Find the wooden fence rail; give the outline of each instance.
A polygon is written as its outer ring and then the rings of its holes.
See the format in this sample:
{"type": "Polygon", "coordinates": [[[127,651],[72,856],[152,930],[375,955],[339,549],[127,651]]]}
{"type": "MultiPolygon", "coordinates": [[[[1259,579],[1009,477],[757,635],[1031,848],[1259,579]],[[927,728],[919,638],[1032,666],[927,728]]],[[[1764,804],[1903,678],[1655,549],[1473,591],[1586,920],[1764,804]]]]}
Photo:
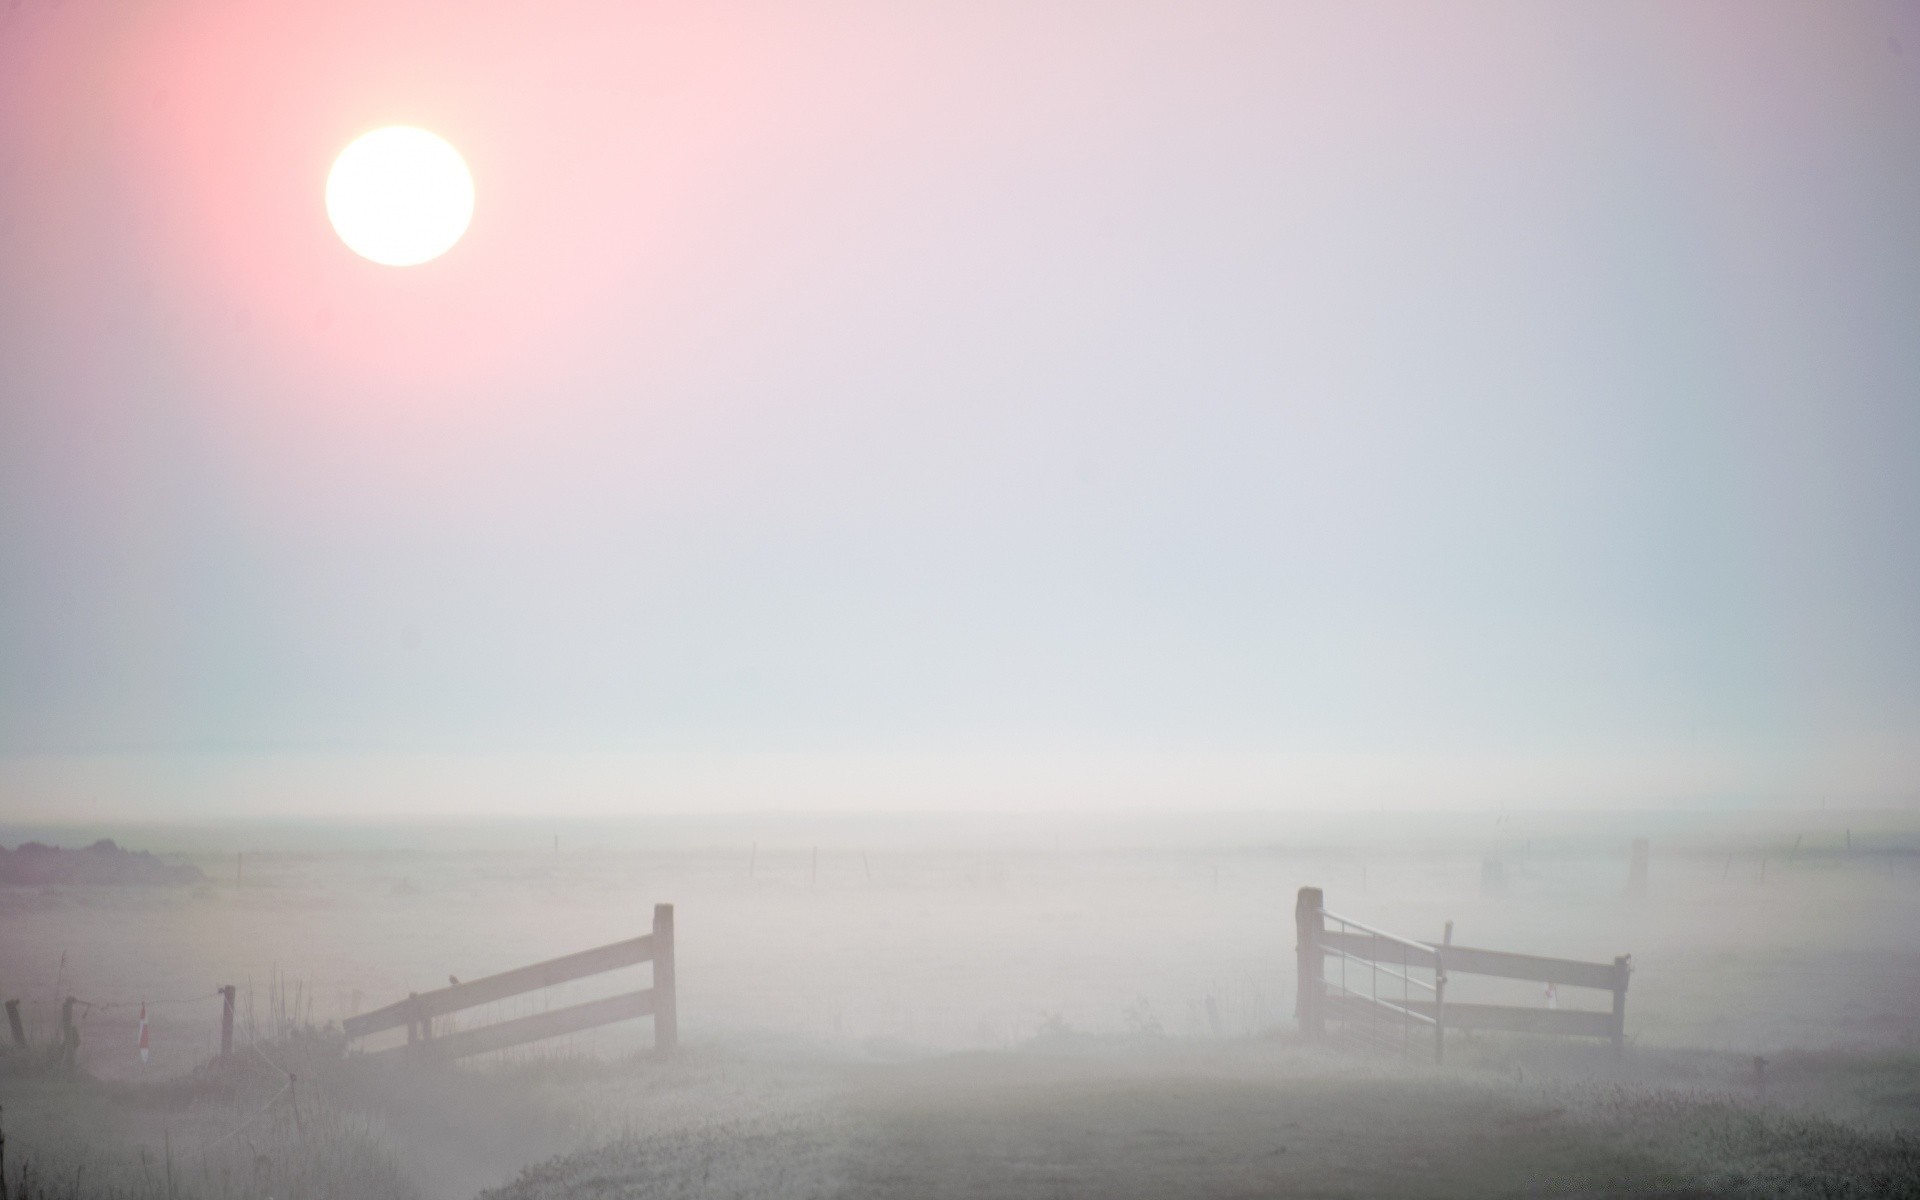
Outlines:
{"type": "Polygon", "coordinates": [[[656,1050],[669,1053],[677,1043],[677,1011],[673,911],[672,904],[655,905],[653,928],[649,934],[416,995],[342,1022],[349,1040],[405,1026],[408,1043],[382,1053],[424,1052],[443,1059],[465,1057],[644,1016],[653,1017],[656,1050]],[[435,1018],[507,998],[650,961],[653,965],[652,987],[435,1038],[432,1023],[435,1018]]]}
{"type": "Polygon", "coordinates": [[[1413,1031],[1431,1029],[1436,1060],[1443,1060],[1446,1030],[1491,1030],[1611,1039],[1616,1051],[1624,1047],[1626,994],[1631,972],[1630,956],[1599,963],[1410,940],[1373,928],[1325,909],[1320,888],[1300,888],[1296,908],[1298,971],[1297,1013],[1303,1035],[1323,1037],[1330,1017],[1371,1037],[1410,1044],[1413,1031]],[[1479,975],[1612,992],[1612,1008],[1606,1012],[1451,1002],[1445,996],[1450,976],[1479,975]],[[1327,978],[1326,959],[1331,955],[1344,966],[1357,961],[1367,969],[1370,992],[1327,978]],[[1380,978],[1388,979],[1386,996],[1381,995],[1380,978]],[[1415,976],[1414,971],[1431,973],[1431,980],[1415,976]]]}

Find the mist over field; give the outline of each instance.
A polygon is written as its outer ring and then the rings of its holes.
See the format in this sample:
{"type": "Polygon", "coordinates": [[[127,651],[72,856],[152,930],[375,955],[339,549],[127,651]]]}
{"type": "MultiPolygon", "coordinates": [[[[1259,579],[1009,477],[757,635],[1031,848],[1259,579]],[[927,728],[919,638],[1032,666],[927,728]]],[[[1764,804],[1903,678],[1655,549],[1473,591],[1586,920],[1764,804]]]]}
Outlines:
{"type": "Polygon", "coordinates": [[[15,0],[0,12],[0,1190],[0,1200],[624,1200],[642,1197],[1887,1197],[1920,1195],[1920,10],[1905,4],[667,4],[15,0]]]}
{"type": "MultiPolygon", "coordinates": [[[[1034,1195],[1562,1193],[1899,1194],[1913,1181],[1920,973],[1920,829],[1907,811],[1806,809],[1752,813],[1203,814],[1090,820],[1072,815],[679,818],[627,823],[499,822],[406,827],[261,825],[33,831],[75,843],[102,832],[157,845],[161,862],[201,873],[193,884],[7,886],[0,912],[0,969],[31,1046],[7,1057],[9,1145],[53,1182],[91,1171],[103,1194],[145,1194],[138,1146],[171,1146],[189,1194],[253,1194],[233,1181],[254,1172],[261,1194],[473,1195],[586,1196],[616,1179],[625,1194],[1034,1195]],[[1429,1029],[1394,1020],[1373,1040],[1299,1034],[1295,896],[1320,886],[1328,910],[1413,939],[1604,963],[1631,954],[1625,1042],[1455,1030],[1437,1067],[1429,1029]],[[652,1019],[627,1020],[450,1062],[410,1044],[400,1027],[342,1042],[343,1024],[399,1000],[647,933],[659,901],[675,904],[678,1045],[663,1056],[652,1019]],[[61,1000],[80,1000],[74,1069],[57,1065],[61,1000]],[[237,1049],[220,1055],[220,985],[234,984],[237,1049]],[[1651,839],[1645,890],[1632,886],[1632,838],[1651,839]],[[1356,1156],[1353,1139],[1388,1140],[1387,1152],[1356,1156]],[[297,1117],[283,1075],[307,1089],[297,1117]]],[[[433,1043],[624,993],[658,979],[642,964],[475,1006],[434,1020],[433,1043]]],[[[1449,1003],[1606,1014],[1607,993],[1461,974],[1448,982],[1449,1003]]],[[[1398,997],[1400,984],[1334,958],[1327,975],[1398,997]]]]}

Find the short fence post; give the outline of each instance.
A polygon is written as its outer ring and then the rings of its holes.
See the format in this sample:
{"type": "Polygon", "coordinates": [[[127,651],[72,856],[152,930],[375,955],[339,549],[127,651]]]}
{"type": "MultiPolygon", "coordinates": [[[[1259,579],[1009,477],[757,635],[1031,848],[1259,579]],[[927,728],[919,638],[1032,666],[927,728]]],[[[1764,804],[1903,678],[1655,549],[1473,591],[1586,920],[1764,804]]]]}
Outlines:
{"type": "Polygon", "coordinates": [[[1613,1006],[1612,1014],[1613,1018],[1612,1041],[1616,1052],[1623,1051],[1625,1042],[1624,1031],[1627,989],[1631,971],[1630,956],[1617,956],[1614,961],[1613,1006]]]}
{"type": "Polygon", "coordinates": [[[673,905],[656,903],[654,910],[652,941],[653,981],[653,1013],[656,1051],[663,1054],[672,1052],[677,1044],[677,1003],[673,905]]]}
{"type": "Polygon", "coordinates": [[[13,1043],[17,1048],[24,1049],[28,1046],[19,1010],[19,1001],[15,999],[6,1001],[5,1006],[13,1043]]]}
{"type": "Polygon", "coordinates": [[[1483,859],[1481,867],[1481,891],[1483,895],[1497,895],[1506,893],[1507,885],[1503,862],[1499,858],[1488,857],[1483,859]]]}
{"type": "Polygon", "coordinates": [[[1317,1039],[1324,1034],[1324,1001],[1325,997],[1323,936],[1325,927],[1322,889],[1304,886],[1298,891],[1296,908],[1298,985],[1296,1011],[1300,1031],[1304,1036],[1317,1039]]]}
{"type": "Polygon", "coordinates": [[[223,1059],[230,1057],[232,1049],[236,990],[235,985],[225,985],[219,990],[222,997],[221,1032],[221,1047],[220,1054],[223,1059]]]}
{"type": "MultiPolygon", "coordinates": [[[[1444,1064],[1445,992],[1447,982],[1444,955],[1442,947],[1434,947],[1435,965],[1434,1008],[1435,1036],[1435,1064],[1444,1064]]],[[[1447,922],[1447,944],[1451,943],[1452,921],[1447,922]]]]}
{"type": "Polygon", "coordinates": [[[1628,888],[1629,895],[1645,895],[1648,889],[1649,841],[1644,838],[1637,838],[1632,840],[1628,888]]]}
{"type": "Polygon", "coordinates": [[[428,1049],[433,1036],[432,1025],[432,1016],[427,1010],[426,1006],[417,993],[410,993],[413,1010],[413,1018],[417,1023],[419,1031],[419,1044],[423,1050],[428,1049]]]}
{"type": "Polygon", "coordinates": [[[61,1016],[62,1039],[60,1057],[61,1064],[68,1069],[73,1069],[77,1061],[77,1052],[80,1041],[79,1033],[73,1017],[73,1008],[77,1002],[76,998],[69,996],[62,1003],[61,1016]]]}

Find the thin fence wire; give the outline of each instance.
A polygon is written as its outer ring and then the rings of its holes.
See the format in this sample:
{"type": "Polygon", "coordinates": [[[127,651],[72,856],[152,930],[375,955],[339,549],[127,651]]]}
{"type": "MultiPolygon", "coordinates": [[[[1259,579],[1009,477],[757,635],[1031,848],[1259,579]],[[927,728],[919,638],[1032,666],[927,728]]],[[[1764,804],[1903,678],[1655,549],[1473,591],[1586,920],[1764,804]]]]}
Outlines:
{"type": "Polygon", "coordinates": [[[1337,959],[1337,974],[1324,980],[1335,1001],[1325,1007],[1338,1036],[1359,1046],[1411,1056],[1432,1045],[1430,1037],[1437,1020],[1415,1009],[1415,989],[1432,997],[1437,1010],[1442,978],[1435,959],[1430,965],[1415,962],[1414,951],[1426,951],[1426,957],[1433,957],[1427,948],[1324,909],[1323,920],[1339,938],[1323,942],[1323,955],[1337,959]],[[1365,953],[1354,953],[1347,948],[1356,939],[1365,939],[1365,953]]]}

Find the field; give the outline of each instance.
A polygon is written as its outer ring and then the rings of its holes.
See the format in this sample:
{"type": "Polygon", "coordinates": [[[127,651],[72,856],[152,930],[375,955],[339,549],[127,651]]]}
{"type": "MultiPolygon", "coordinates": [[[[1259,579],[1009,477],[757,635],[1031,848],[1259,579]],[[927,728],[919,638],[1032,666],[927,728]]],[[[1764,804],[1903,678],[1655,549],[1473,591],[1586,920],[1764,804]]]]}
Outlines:
{"type": "MultiPolygon", "coordinates": [[[[103,833],[203,870],[197,886],[0,888],[0,993],[19,1000],[33,1042],[55,1039],[62,997],[78,997],[80,1078],[14,1053],[0,1070],[10,1176],[28,1164],[46,1194],[125,1195],[465,1197],[492,1187],[503,1200],[621,1194],[1074,1195],[1901,1194],[1912,1187],[1920,1108],[1920,825],[1908,814],[1806,811],[1744,815],[1132,819],[1080,827],[1064,819],[680,821],[613,828],[506,826],[403,830],[256,828],[7,832],[71,845],[103,833]],[[1628,1049],[1487,1035],[1457,1038],[1447,1066],[1301,1045],[1292,1033],[1294,891],[1320,885],[1331,909],[1407,935],[1518,951],[1599,960],[1632,954],[1628,1049]],[[656,1061],[644,1019],[433,1071],[346,1058],[328,1026],[404,995],[644,932],[656,900],[677,905],[682,1053],[656,1061]],[[237,1061],[217,1065],[218,987],[239,989],[237,1061]],[[1627,841],[1654,839],[1650,894],[1625,896],[1627,841]],[[141,1000],[150,1014],[151,1062],[136,1049],[141,1000]],[[1505,888],[1483,887],[1485,859],[1501,861],[1505,888]]],[[[464,1014],[472,1025],[645,984],[644,967],[464,1014]]],[[[1485,981],[1455,998],[1544,1004],[1533,986],[1485,981]]],[[[1606,996],[1568,993],[1560,1005],[1604,1007],[1606,996]]]]}

